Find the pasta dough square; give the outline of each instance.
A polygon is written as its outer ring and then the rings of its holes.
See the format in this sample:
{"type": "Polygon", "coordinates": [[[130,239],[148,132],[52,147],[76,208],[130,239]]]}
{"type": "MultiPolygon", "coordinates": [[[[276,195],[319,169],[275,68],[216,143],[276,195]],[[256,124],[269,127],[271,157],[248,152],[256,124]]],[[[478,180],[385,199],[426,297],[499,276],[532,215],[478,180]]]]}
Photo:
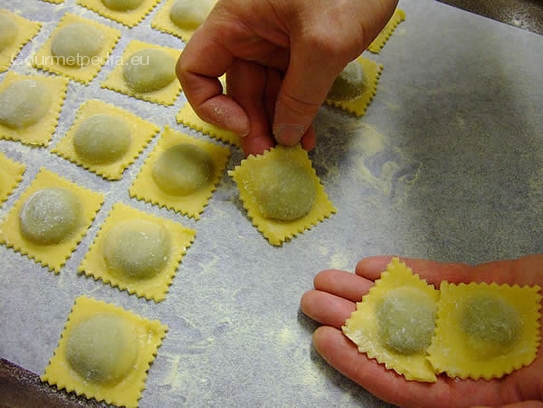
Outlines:
{"type": "Polygon", "coordinates": [[[374,358],[388,369],[393,369],[407,379],[426,382],[435,382],[436,378],[433,367],[427,359],[427,350],[431,343],[434,331],[436,310],[440,292],[428,284],[396,257],[390,263],[375,284],[357,305],[356,309],[346,321],[342,329],[345,335],[356,344],[360,352],[366,353],[369,358],[374,358]]]}
{"type": "Polygon", "coordinates": [[[61,268],[88,230],[103,202],[104,198],[102,194],[90,191],[55,174],[42,168],[34,180],[17,201],[0,226],[0,242],[33,259],[55,273],[59,273],[61,268]]]}
{"type": "Polygon", "coordinates": [[[204,134],[229,144],[238,147],[240,147],[239,136],[233,132],[221,128],[204,121],[196,114],[190,104],[186,103],[181,109],[176,116],[177,123],[182,124],[204,134]]]}
{"type": "MultiPolygon", "coordinates": [[[[101,85],[104,88],[112,90],[139,99],[146,101],[169,106],[174,104],[181,91],[181,86],[175,75],[175,65],[181,51],[175,49],[147,43],[135,40],[132,40],[128,45],[125,50],[122,57],[123,64],[117,65],[101,85]],[[149,73],[155,77],[148,77],[145,81],[150,83],[148,91],[144,90],[136,89],[130,86],[126,79],[126,74],[128,65],[133,58],[134,62],[133,67],[137,65],[139,60],[139,65],[143,66],[147,65],[151,68],[149,73]],[[141,52],[148,52],[148,50],[155,50],[162,51],[164,57],[169,56],[174,62],[168,61],[168,63],[172,67],[165,67],[162,62],[156,63],[156,70],[153,65],[153,61],[148,57],[142,55],[141,52]],[[155,74],[160,70],[162,79],[155,74]]],[[[137,75],[136,70],[134,70],[134,75],[137,75]]]]}
{"type": "Polygon", "coordinates": [[[400,9],[396,9],[393,14],[391,18],[388,22],[383,29],[367,48],[370,52],[378,54],[384,46],[397,27],[401,22],[405,20],[405,12],[400,9]]]}
{"type": "Polygon", "coordinates": [[[168,0],[164,6],[160,8],[151,23],[151,27],[158,30],[181,38],[184,42],[188,42],[199,25],[203,22],[203,18],[209,14],[210,6],[215,4],[215,0],[201,0],[197,2],[190,0],[183,1],[183,5],[193,8],[188,10],[181,7],[178,12],[174,14],[179,16],[178,18],[187,19],[184,24],[175,24],[170,16],[174,3],[181,1],[179,0],[168,0]]]}
{"type": "Polygon", "coordinates": [[[9,70],[0,86],[0,138],[17,141],[32,146],[47,146],[51,139],[57,125],[59,115],[63,105],[67,90],[68,80],[64,78],[39,76],[21,76],[9,70]]]}
{"type": "Polygon", "coordinates": [[[329,105],[334,106],[359,117],[365,114],[366,110],[376,93],[379,79],[383,69],[383,65],[375,62],[363,57],[358,57],[355,61],[361,66],[367,81],[367,85],[361,95],[355,99],[342,101],[333,101],[328,99],[324,102],[329,105]]]}
{"type": "Polygon", "coordinates": [[[150,320],[118,306],[81,295],[75,301],[53,356],[40,379],[61,389],[118,406],[136,407],[144,389],[149,369],[169,328],[157,320],[150,320]]]}
{"type": "Polygon", "coordinates": [[[160,131],[159,127],[142,119],[136,115],[127,111],[98,100],[88,100],[78,110],[76,119],[70,129],[61,140],[51,151],[109,180],[119,180],[127,167],[131,165],[156,134],[160,131]]]}
{"type": "Polygon", "coordinates": [[[152,9],[157,5],[160,0],[150,0],[132,1],[132,4],[125,1],[114,0],[110,0],[112,7],[107,7],[104,0],[76,0],[76,3],[89,9],[99,14],[104,17],[108,18],[129,27],[133,27],[139,24],[152,9]]]}
{"type": "Polygon", "coordinates": [[[85,258],[79,267],[79,271],[132,294],[157,302],[164,300],[182,258],[194,240],[197,231],[185,227],[181,224],[139,211],[121,203],[117,203],[113,207],[85,258]]]}
{"type": "Polygon", "coordinates": [[[499,378],[529,364],[535,359],[540,341],[540,312],[542,296],[538,293],[541,287],[526,287],[480,283],[461,284],[457,285],[443,281],[440,288],[441,296],[438,306],[438,317],[435,338],[429,350],[429,360],[438,372],[444,372],[451,377],[483,379],[499,378]]]}
{"type": "Polygon", "coordinates": [[[12,192],[22,180],[25,169],[25,165],[21,163],[15,161],[9,158],[0,152],[0,205],[4,203],[12,192]]]}
{"type": "Polygon", "coordinates": [[[0,9],[0,20],[4,33],[0,37],[0,72],[8,70],[14,58],[20,51],[24,45],[28,43],[31,39],[37,35],[41,28],[41,23],[28,20],[23,17],[4,9],[0,9]]]}
{"type": "Polygon", "coordinates": [[[183,134],[166,127],[157,145],[145,162],[139,174],[129,190],[130,196],[142,200],[176,211],[198,220],[208,202],[222,175],[230,156],[229,148],[183,134]]]}
{"type": "Polygon", "coordinates": [[[310,228],[337,211],[328,198],[313,168],[306,152],[300,145],[291,147],[277,146],[259,156],[250,156],[229,173],[237,184],[240,196],[247,213],[253,224],[272,245],[280,246],[286,241],[310,228]]]}
{"type": "Polygon", "coordinates": [[[32,66],[52,73],[59,74],[87,85],[95,78],[106,62],[121,36],[120,31],[116,29],[67,12],[62,18],[49,38],[33,57],[32,66]],[[98,41],[101,36],[101,43],[98,41]]]}

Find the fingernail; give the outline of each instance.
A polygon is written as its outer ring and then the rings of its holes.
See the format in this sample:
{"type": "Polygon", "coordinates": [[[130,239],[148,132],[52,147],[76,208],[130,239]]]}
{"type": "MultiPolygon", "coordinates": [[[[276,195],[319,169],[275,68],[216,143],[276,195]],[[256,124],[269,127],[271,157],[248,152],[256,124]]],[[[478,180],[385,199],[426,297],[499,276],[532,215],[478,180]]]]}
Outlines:
{"type": "Polygon", "coordinates": [[[300,142],[300,140],[306,131],[302,125],[279,125],[274,128],[274,134],[275,138],[280,144],[288,146],[292,146],[300,142]]]}

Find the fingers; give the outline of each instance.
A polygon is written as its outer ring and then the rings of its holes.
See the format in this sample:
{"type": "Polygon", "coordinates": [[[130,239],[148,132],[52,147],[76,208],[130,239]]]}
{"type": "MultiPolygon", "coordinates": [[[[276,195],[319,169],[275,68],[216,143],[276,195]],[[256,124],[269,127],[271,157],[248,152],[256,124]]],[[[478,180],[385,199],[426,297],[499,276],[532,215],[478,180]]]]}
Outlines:
{"type": "Polygon", "coordinates": [[[266,102],[266,97],[268,82],[268,69],[262,65],[238,59],[234,61],[227,73],[227,86],[228,94],[245,112],[250,122],[248,134],[240,139],[241,144],[246,155],[255,154],[260,154],[274,145],[274,141],[270,133],[266,102]]]}
{"type": "Polygon", "coordinates": [[[334,270],[328,270],[318,273],[314,280],[314,286],[316,290],[324,291],[337,296],[340,296],[352,302],[357,302],[361,301],[363,295],[367,293],[373,284],[373,281],[368,280],[349,272],[334,270]]]}
{"type": "Polygon", "coordinates": [[[309,317],[322,324],[339,328],[344,324],[346,319],[349,317],[356,307],[355,303],[323,291],[314,290],[305,293],[302,297],[300,305],[302,311],[309,317]]]}
{"type": "Polygon", "coordinates": [[[320,326],[313,335],[313,343],[317,351],[327,362],[341,373],[363,387],[382,400],[404,407],[432,407],[448,405],[463,406],[480,403],[499,404],[498,382],[482,380],[477,381],[468,379],[460,381],[444,377],[439,377],[436,383],[426,383],[414,381],[406,381],[404,377],[392,370],[388,370],[374,359],[370,359],[364,354],[359,353],[356,346],[339,330],[329,326],[320,326]]]}
{"type": "MultiPolygon", "coordinates": [[[[417,274],[431,284],[437,287],[444,280],[454,283],[484,282],[488,283],[495,282],[499,284],[543,285],[543,255],[531,255],[519,259],[490,262],[474,266],[458,263],[445,263],[419,259],[399,258],[417,274]]],[[[362,259],[357,265],[355,269],[356,274],[370,280],[377,280],[390,262],[392,256],[379,256],[362,259]]]]}
{"type": "Polygon", "coordinates": [[[291,59],[283,80],[277,99],[275,109],[275,115],[273,123],[273,134],[278,143],[289,146],[299,143],[308,130],[325,98],[328,91],[334,79],[341,69],[340,65],[334,69],[327,66],[310,54],[313,50],[305,48],[291,50],[291,59]]]}
{"type": "Polygon", "coordinates": [[[222,76],[233,63],[233,56],[215,40],[213,31],[204,23],[188,43],[178,60],[176,67],[176,73],[187,99],[199,117],[205,121],[234,132],[239,135],[245,135],[249,133],[249,119],[243,109],[233,100],[222,93],[222,87],[218,78],[222,76]],[[209,61],[205,56],[213,56],[213,62],[209,61]]]}

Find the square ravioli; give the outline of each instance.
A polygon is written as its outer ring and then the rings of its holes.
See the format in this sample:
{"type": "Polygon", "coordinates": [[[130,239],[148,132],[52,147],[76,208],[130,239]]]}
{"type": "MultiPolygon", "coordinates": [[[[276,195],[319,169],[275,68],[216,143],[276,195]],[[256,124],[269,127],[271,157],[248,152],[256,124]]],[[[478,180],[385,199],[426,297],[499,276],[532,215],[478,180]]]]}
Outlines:
{"type": "Polygon", "coordinates": [[[337,211],[328,198],[313,168],[306,152],[298,145],[294,147],[277,146],[259,156],[250,156],[229,173],[237,184],[240,196],[247,213],[253,224],[264,236],[270,244],[280,246],[284,242],[305,231],[337,211]]]}
{"type": "Polygon", "coordinates": [[[115,305],[84,296],[80,296],[76,300],[70,313],[54,354],[40,379],[61,389],[111,404],[117,406],[136,407],[144,389],[149,369],[168,330],[167,326],[162,324],[157,320],[150,320],[115,305]]]}
{"type": "Polygon", "coordinates": [[[25,169],[25,165],[21,163],[15,161],[9,158],[0,152],[0,205],[4,203],[12,192],[22,180],[25,169]]]}
{"type": "Polygon", "coordinates": [[[346,66],[346,67],[335,80],[327,96],[325,103],[329,105],[334,106],[357,116],[363,116],[366,110],[376,93],[379,80],[383,67],[382,65],[363,57],[359,57],[346,66]]]}
{"type": "Polygon", "coordinates": [[[23,17],[4,9],[0,9],[0,27],[2,27],[2,31],[0,34],[0,72],[8,70],[11,64],[24,45],[28,43],[33,37],[35,37],[41,28],[41,23],[28,20],[23,17]]]}
{"type": "Polygon", "coordinates": [[[201,0],[197,1],[189,0],[168,0],[166,4],[158,11],[151,23],[151,27],[160,31],[177,36],[185,42],[188,42],[197,28],[202,24],[209,14],[217,0],[201,0]]]}
{"type": "Polygon", "coordinates": [[[531,363],[536,357],[540,340],[540,312],[542,296],[538,293],[541,287],[526,287],[480,283],[461,284],[457,285],[444,282],[440,286],[441,296],[438,304],[437,325],[434,340],[429,350],[429,359],[438,373],[444,372],[451,377],[483,379],[499,378],[531,363]]]}
{"type": "Polygon", "coordinates": [[[181,260],[195,238],[196,231],[173,221],[161,218],[135,209],[121,203],[117,203],[113,207],[85,258],[79,268],[81,272],[133,294],[157,302],[164,300],[181,260]]]}
{"type": "Polygon", "coordinates": [[[156,134],[160,131],[159,127],[142,119],[136,115],[127,111],[98,100],[88,100],[78,110],[76,119],[70,129],[61,140],[51,151],[109,180],[119,180],[127,167],[131,165],[156,134]]]}
{"type": "Polygon", "coordinates": [[[40,76],[36,75],[24,76],[9,71],[0,85],[0,138],[16,141],[33,146],[47,146],[49,143],[56,128],[67,90],[68,80],[64,78],[40,76]]]}
{"type": "Polygon", "coordinates": [[[176,116],[177,123],[178,123],[191,128],[204,134],[219,140],[234,146],[240,146],[239,136],[233,132],[221,128],[204,121],[197,115],[189,103],[187,102],[181,109],[176,116]]]}
{"type": "Polygon", "coordinates": [[[131,197],[146,201],[181,213],[198,220],[208,202],[222,175],[230,156],[230,149],[198,138],[189,136],[166,127],[157,145],[145,162],[140,172],[129,191],[131,197]]]}
{"type": "Polygon", "coordinates": [[[129,27],[133,27],[140,23],[152,10],[160,0],[76,0],[76,3],[89,9],[99,14],[104,17],[108,18],[129,27]]]}
{"type": "Polygon", "coordinates": [[[367,48],[369,52],[375,53],[379,53],[395,30],[400,23],[405,20],[405,12],[400,9],[396,9],[393,14],[391,18],[388,22],[383,29],[367,48]]]}
{"type": "Polygon", "coordinates": [[[393,369],[408,380],[427,382],[436,382],[434,370],[427,357],[434,333],[439,290],[428,284],[397,258],[393,258],[381,276],[357,305],[356,309],[346,321],[342,329],[345,335],[356,344],[360,352],[366,353],[369,358],[374,358],[388,369],[393,369]]]}
{"type": "Polygon", "coordinates": [[[43,70],[62,75],[87,85],[94,79],[108,59],[121,36],[120,31],[116,29],[67,12],[62,18],[49,38],[33,57],[32,66],[43,70]]]}
{"type": "Polygon", "coordinates": [[[181,86],[176,77],[175,67],[181,51],[175,49],[134,40],[132,40],[126,48],[121,58],[124,63],[117,65],[101,85],[103,87],[142,100],[168,106],[174,104],[181,91],[181,86]]]}
{"type": "Polygon", "coordinates": [[[58,273],[75,248],[87,232],[104,200],[103,195],[86,189],[61,177],[54,173],[42,168],[31,184],[19,198],[0,226],[0,242],[33,259],[55,273],[58,273]]]}

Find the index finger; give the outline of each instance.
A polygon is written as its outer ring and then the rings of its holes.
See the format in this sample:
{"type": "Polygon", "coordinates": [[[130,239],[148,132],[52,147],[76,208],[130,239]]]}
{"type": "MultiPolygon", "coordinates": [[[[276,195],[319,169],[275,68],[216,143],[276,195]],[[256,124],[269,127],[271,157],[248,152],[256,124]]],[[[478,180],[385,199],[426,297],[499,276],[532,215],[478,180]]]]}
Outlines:
{"type": "Polygon", "coordinates": [[[198,116],[205,121],[243,136],[249,132],[249,123],[247,115],[237,103],[223,93],[223,88],[218,78],[224,74],[232,65],[235,57],[217,41],[213,31],[206,21],[194,34],[179,57],[176,67],[176,73],[188,101],[198,116]],[[207,58],[213,55],[213,59],[207,58]]]}
{"type": "MultiPolygon", "coordinates": [[[[474,266],[461,263],[450,263],[419,259],[400,258],[412,271],[431,284],[437,287],[445,280],[451,283],[457,283],[482,282],[515,285],[543,285],[543,255],[531,255],[518,259],[489,262],[474,266]]],[[[356,274],[371,280],[377,280],[391,260],[392,256],[379,256],[362,259],[355,268],[356,274]]]]}

